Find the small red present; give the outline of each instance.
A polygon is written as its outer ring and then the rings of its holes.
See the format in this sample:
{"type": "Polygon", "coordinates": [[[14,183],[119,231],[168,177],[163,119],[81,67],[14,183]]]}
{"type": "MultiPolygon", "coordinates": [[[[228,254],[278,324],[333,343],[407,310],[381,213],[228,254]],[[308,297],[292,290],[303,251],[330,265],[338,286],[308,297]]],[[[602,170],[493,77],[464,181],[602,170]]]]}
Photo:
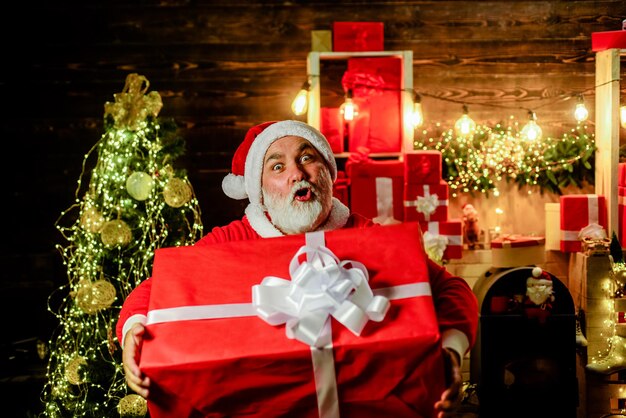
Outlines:
{"type": "Polygon", "coordinates": [[[322,107],[320,110],[320,131],[325,136],[329,143],[334,154],[340,153],[344,152],[344,122],[339,110],[339,108],[322,107]]]}
{"type": "Polygon", "coordinates": [[[379,223],[391,223],[403,221],[403,183],[403,163],[398,160],[377,160],[367,159],[362,161],[347,160],[346,165],[346,170],[350,183],[350,205],[351,211],[373,219],[379,223]]]}
{"type": "Polygon", "coordinates": [[[445,260],[462,258],[462,221],[459,219],[451,219],[446,221],[422,222],[419,223],[423,233],[425,246],[427,245],[432,236],[432,241],[445,246],[442,259],[445,260]],[[444,241],[440,241],[442,237],[444,241]]]}
{"type": "Polygon", "coordinates": [[[343,22],[333,22],[333,51],[349,52],[358,51],[384,51],[384,22],[343,22]]]}
{"type": "Polygon", "coordinates": [[[448,219],[448,198],[449,194],[448,185],[444,180],[440,180],[439,183],[429,184],[415,184],[405,183],[404,190],[404,221],[444,221],[448,219]]]}
{"type": "Polygon", "coordinates": [[[391,226],[341,230],[194,247],[163,248],[156,251],[148,323],[140,363],[141,370],[151,379],[152,389],[148,404],[152,418],[188,416],[191,409],[199,416],[258,417],[294,416],[309,418],[321,416],[364,417],[394,416],[411,417],[434,417],[433,406],[445,387],[443,362],[437,321],[429,286],[427,261],[419,239],[419,227],[415,222],[391,226]],[[309,337],[316,340],[312,346],[302,343],[309,337]],[[358,337],[353,329],[363,329],[358,337]]]}
{"type": "Polygon", "coordinates": [[[582,248],[581,240],[582,240],[583,229],[589,230],[589,228],[602,229],[607,230],[607,209],[605,197],[594,194],[578,194],[576,195],[565,195],[560,197],[560,230],[561,235],[560,248],[562,252],[579,252],[582,248]]]}
{"type": "Polygon", "coordinates": [[[439,183],[442,179],[442,152],[434,150],[420,150],[407,152],[403,154],[404,164],[404,175],[406,183],[413,184],[426,184],[439,183]]]}
{"type": "Polygon", "coordinates": [[[626,163],[618,163],[618,186],[626,186],[626,163]]]}
{"type": "Polygon", "coordinates": [[[626,220],[626,186],[617,186],[617,211],[618,231],[617,238],[622,246],[622,248],[626,248],[626,224],[624,223],[626,220]]]}
{"type": "Polygon", "coordinates": [[[545,262],[545,237],[539,236],[527,236],[516,234],[506,234],[496,238],[491,241],[492,257],[492,266],[498,268],[508,268],[541,264],[545,262]]]}
{"type": "Polygon", "coordinates": [[[592,51],[596,52],[614,48],[621,49],[626,49],[626,30],[620,30],[618,31],[592,32],[591,35],[592,51]]]}

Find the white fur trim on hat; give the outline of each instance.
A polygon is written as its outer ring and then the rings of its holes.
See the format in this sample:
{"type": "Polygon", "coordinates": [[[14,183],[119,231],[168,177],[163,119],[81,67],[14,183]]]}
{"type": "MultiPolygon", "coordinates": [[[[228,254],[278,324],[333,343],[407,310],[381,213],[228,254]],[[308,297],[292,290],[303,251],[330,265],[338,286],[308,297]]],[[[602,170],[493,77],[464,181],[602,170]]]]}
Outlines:
{"type": "Polygon", "coordinates": [[[320,153],[327,163],[333,182],[336,180],[337,172],[336,162],[331,148],[325,137],[318,130],[303,122],[294,120],[287,120],[274,123],[261,132],[255,139],[250,148],[246,157],[245,166],[245,190],[249,199],[251,204],[261,204],[261,196],[263,161],[267,150],[274,141],[287,136],[295,136],[303,138],[310,142],[313,147],[320,153]]]}
{"type": "Polygon", "coordinates": [[[230,173],[223,178],[222,183],[222,188],[224,192],[228,197],[239,200],[247,198],[247,194],[246,194],[244,177],[230,173]]]}

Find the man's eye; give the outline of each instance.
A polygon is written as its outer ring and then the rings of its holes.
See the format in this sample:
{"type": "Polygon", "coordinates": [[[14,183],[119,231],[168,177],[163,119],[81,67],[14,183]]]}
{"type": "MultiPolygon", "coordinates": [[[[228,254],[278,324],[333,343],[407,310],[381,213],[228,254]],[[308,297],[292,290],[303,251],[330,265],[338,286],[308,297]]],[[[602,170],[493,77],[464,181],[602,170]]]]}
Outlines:
{"type": "Polygon", "coordinates": [[[272,171],[278,171],[282,169],[283,168],[283,164],[281,163],[279,163],[272,166],[272,171]]]}
{"type": "Polygon", "coordinates": [[[300,156],[300,161],[302,162],[306,162],[312,159],[313,157],[311,155],[307,154],[300,156]]]}

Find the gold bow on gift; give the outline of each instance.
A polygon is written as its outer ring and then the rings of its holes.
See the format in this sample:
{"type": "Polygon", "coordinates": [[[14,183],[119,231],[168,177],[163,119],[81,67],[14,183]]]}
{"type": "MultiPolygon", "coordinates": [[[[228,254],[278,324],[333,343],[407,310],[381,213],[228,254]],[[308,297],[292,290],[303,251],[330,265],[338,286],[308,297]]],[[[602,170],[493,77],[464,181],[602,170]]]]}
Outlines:
{"type": "Polygon", "coordinates": [[[116,128],[127,128],[131,130],[136,130],[140,122],[144,120],[150,115],[156,117],[163,105],[161,97],[158,92],[155,91],[145,94],[149,87],[149,82],[146,77],[135,73],[132,73],[127,76],[124,88],[121,93],[114,94],[115,102],[106,102],[104,106],[105,108],[105,116],[110,115],[114,118],[116,128]]]}

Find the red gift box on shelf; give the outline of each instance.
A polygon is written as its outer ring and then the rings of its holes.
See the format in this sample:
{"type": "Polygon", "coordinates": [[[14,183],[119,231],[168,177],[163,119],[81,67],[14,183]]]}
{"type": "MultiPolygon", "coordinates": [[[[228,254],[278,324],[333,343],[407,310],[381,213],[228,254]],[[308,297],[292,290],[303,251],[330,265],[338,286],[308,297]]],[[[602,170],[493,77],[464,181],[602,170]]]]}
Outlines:
{"type": "Polygon", "coordinates": [[[613,48],[626,49],[626,30],[620,30],[618,31],[592,32],[591,35],[592,51],[595,52],[601,51],[613,48]]]}
{"type": "Polygon", "coordinates": [[[404,172],[405,182],[409,184],[438,184],[442,179],[442,155],[440,151],[432,150],[409,151],[403,154],[404,164],[404,172]]]}
{"type": "Polygon", "coordinates": [[[403,171],[403,163],[398,160],[374,160],[364,157],[362,161],[348,160],[345,167],[347,175],[350,181],[350,207],[351,211],[373,219],[380,223],[390,223],[403,221],[403,190],[404,186],[403,171]]]}
{"type": "Polygon", "coordinates": [[[325,136],[329,143],[334,154],[345,152],[344,151],[344,122],[340,112],[339,108],[322,107],[320,110],[320,131],[325,136]]]}
{"type": "Polygon", "coordinates": [[[404,221],[444,221],[448,219],[448,203],[449,191],[447,182],[440,180],[439,183],[429,184],[413,184],[405,183],[404,190],[404,221]]]}
{"type": "Polygon", "coordinates": [[[618,163],[618,186],[626,186],[626,163],[618,163]]]}
{"type": "Polygon", "coordinates": [[[355,151],[361,147],[367,148],[373,153],[382,152],[400,152],[402,141],[401,110],[401,91],[402,59],[394,57],[375,57],[373,58],[350,58],[347,65],[347,69],[342,78],[342,85],[345,91],[352,90],[352,101],[358,106],[358,114],[351,124],[349,140],[349,151],[355,151]]]}
{"type": "Polygon", "coordinates": [[[589,226],[598,225],[607,230],[607,209],[605,197],[594,194],[578,194],[576,195],[565,195],[560,197],[560,232],[561,234],[560,247],[561,252],[578,252],[582,250],[580,231],[589,226]]]}
{"type": "Polygon", "coordinates": [[[626,186],[617,186],[617,213],[618,231],[617,238],[622,247],[622,248],[626,248],[626,224],[623,223],[626,221],[626,186]]]}
{"type": "Polygon", "coordinates": [[[345,171],[337,171],[337,179],[333,185],[333,196],[339,200],[345,205],[349,207],[349,190],[350,182],[345,173],[345,171]]]}
{"type": "Polygon", "coordinates": [[[429,236],[427,233],[435,237],[444,237],[446,240],[446,247],[443,253],[442,260],[458,259],[462,258],[462,223],[460,219],[452,219],[445,221],[423,222],[419,222],[424,236],[424,241],[428,240],[429,236]]]}
{"type": "Polygon", "coordinates": [[[496,238],[491,241],[492,257],[492,266],[498,268],[507,268],[541,264],[545,262],[545,237],[541,236],[527,236],[515,234],[505,234],[496,238]]]}
{"type": "Polygon", "coordinates": [[[384,51],[384,22],[333,22],[333,51],[347,52],[364,51],[384,51]]]}
{"type": "MultiPolygon", "coordinates": [[[[147,401],[153,418],[181,416],[184,408],[197,410],[198,416],[296,417],[338,416],[329,405],[337,405],[342,417],[377,417],[382,416],[433,417],[433,405],[445,387],[439,330],[429,286],[427,261],[419,239],[419,227],[415,222],[395,225],[333,231],[194,247],[163,248],[156,251],[152,277],[153,281],[147,329],[140,362],[141,369],[151,379],[152,393],[160,393],[147,401]],[[340,283],[348,273],[358,285],[355,291],[337,292],[350,298],[339,305],[355,303],[364,296],[373,299],[368,308],[387,305],[378,302],[388,297],[389,309],[380,322],[367,321],[359,337],[347,328],[354,323],[337,321],[347,312],[336,312],[321,321],[321,333],[333,341],[313,347],[286,336],[285,324],[282,307],[301,306],[295,299],[300,293],[310,294],[313,302],[336,297],[329,290],[321,300],[313,294],[327,289],[319,284],[326,277],[317,263],[342,274],[340,283]],[[294,282],[302,288],[293,292],[294,282]]],[[[287,323],[297,337],[301,338],[300,329],[312,325],[323,311],[319,303],[315,306],[304,305],[304,319],[287,323]]]]}

